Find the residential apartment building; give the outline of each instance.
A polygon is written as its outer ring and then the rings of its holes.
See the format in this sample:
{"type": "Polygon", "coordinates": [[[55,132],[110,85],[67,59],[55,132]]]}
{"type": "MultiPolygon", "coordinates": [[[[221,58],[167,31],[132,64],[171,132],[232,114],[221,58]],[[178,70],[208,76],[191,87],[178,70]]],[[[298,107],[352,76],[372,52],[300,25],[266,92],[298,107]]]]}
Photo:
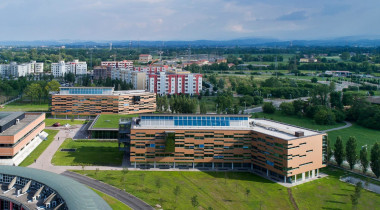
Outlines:
{"type": "Polygon", "coordinates": [[[82,75],[86,75],[87,73],[87,63],[85,62],[80,62],[79,60],[75,60],[71,62],[65,62],[61,60],[57,63],[52,63],[51,66],[51,71],[54,77],[62,77],[66,74],[70,72],[77,76],[82,75]]]}
{"type": "Polygon", "coordinates": [[[47,137],[47,133],[43,132],[45,125],[44,121],[45,119],[45,113],[35,113],[13,112],[0,112],[0,165],[18,165],[47,137]]]}
{"type": "Polygon", "coordinates": [[[252,170],[283,182],[295,182],[318,176],[319,169],[326,166],[325,155],[327,151],[327,137],[324,133],[269,120],[265,119],[250,119],[248,115],[183,115],[161,114],[141,114],[139,118],[135,118],[130,121],[121,121],[119,128],[119,143],[125,145],[130,154],[130,163],[136,167],[173,168],[201,168],[247,170],[252,170]]]}
{"type": "Polygon", "coordinates": [[[162,95],[167,95],[178,94],[182,93],[183,94],[188,94],[192,95],[201,93],[202,87],[202,74],[194,74],[187,72],[178,72],[176,73],[164,72],[153,74],[148,74],[148,91],[156,93],[162,95]]]}
{"type": "Polygon", "coordinates": [[[142,63],[147,63],[151,61],[152,61],[152,56],[148,54],[140,54],[139,57],[139,62],[142,63]]]}
{"type": "Polygon", "coordinates": [[[122,61],[103,61],[101,62],[101,66],[109,66],[113,68],[123,68],[132,70],[133,68],[133,63],[132,61],[124,60],[122,61]]]}
{"type": "Polygon", "coordinates": [[[15,77],[19,77],[26,76],[30,74],[34,74],[43,73],[43,67],[44,63],[40,63],[35,61],[32,61],[28,63],[17,64],[16,62],[12,62],[9,64],[0,64],[0,76],[5,77],[11,77],[11,76],[15,77]]]}
{"type": "Polygon", "coordinates": [[[131,114],[153,112],[156,110],[156,94],[148,92],[144,90],[114,91],[114,87],[60,87],[60,92],[52,95],[52,115],[88,115],[111,114],[131,114]]]}
{"type": "Polygon", "coordinates": [[[167,72],[169,70],[169,66],[167,65],[151,65],[147,66],[138,66],[134,67],[134,71],[140,72],[144,72],[148,74],[164,72],[167,72]]]}
{"type": "Polygon", "coordinates": [[[112,66],[97,66],[95,67],[94,67],[93,71],[93,75],[94,79],[104,79],[104,80],[108,78],[108,77],[111,78],[112,66]]]}

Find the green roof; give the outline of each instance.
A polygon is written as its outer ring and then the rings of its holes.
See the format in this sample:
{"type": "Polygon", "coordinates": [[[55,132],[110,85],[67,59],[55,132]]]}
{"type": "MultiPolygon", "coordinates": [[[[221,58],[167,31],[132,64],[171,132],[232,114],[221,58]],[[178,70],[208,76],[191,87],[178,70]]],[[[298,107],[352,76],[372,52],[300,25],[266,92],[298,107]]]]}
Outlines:
{"type": "Polygon", "coordinates": [[[92,129],[104,129],[102,128],[109,129],[113,129],[118,130],[119,126],[119,120],[122,118],[128,118],[137,117],[140,115],[136,114],[123,115],[115,114],[103,114],[105,115],[100,115],[98,116],[90,127],[90,131],[92,129]]]}
{"type": "Polygon", "coordinates": [[[97,194],[89,188],[82,184],[67,177],[57,174],[50,172],[37,169],[23,167],[9,166],[0,166],[0,173],[5,174],[22,177],[36,181],[45,185],[55,190],[63,199],[70,210],[82,209],[97,210],[95,209],[104,210],[111,210],[111,207],[97,194]]]}

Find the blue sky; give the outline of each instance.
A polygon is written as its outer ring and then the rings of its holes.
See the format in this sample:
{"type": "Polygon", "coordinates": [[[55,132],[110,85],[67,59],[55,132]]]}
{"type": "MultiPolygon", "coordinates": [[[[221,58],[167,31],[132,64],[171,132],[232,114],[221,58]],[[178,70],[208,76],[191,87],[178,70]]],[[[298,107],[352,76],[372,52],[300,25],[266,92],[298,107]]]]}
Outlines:
{"type": "Polygon", "coordinates": [[[58,40],[62,39],[99,40],[194,40],[203,39],[220,40],[251,37],[275,38],[284,40],[305,39],[321,39],[345,36],[380,36],[380,0],[320,0],[316,1],[304,0],[241,0],[237,1],[217,0],[0,0],[0,40],[58,40]]]}

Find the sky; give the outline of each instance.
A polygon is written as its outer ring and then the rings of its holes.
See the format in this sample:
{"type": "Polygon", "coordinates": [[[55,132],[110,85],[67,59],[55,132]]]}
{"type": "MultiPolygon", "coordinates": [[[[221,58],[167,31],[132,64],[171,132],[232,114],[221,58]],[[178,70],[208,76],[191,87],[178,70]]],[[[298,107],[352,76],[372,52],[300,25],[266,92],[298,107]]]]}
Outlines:
{"type": "Polygon", "coordinates": [[[306,40],[319,39],[327,39],[346,36],[373,36],[380,39],[380,11],[380,0],[260,0],[237,0],[233,1],[221,0],[0,0],[0,41],[65,40],[163,40],[225,40],[243,38],[272,38],[282,40],[291,40],[302,39],[306,40]]]}

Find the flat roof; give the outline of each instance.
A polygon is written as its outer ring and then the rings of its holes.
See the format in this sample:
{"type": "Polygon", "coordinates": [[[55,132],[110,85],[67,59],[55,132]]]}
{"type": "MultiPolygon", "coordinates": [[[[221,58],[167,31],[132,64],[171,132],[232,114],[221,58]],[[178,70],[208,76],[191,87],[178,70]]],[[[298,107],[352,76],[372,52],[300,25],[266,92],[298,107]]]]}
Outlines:
{"type": "Polygon", "coordinates": [[[38,118],[39,117],[45,113],[40,113],[42,114],[25,114],[25,118],[19,121],[19,123],[12,126],[7,129],[1,133],[0,132],[0,136],[12,136],[16,134],[21,130],[23,129],[38,118]]]}
{"type": "Polygon", "coordinates": [[[0,112],[0,126],[2,126],[9,122],[10,121],[23,114],[25,112],[0,112]]]}
{"type": "Polygon", "coordinates": [[[72,209],[105,210],[111,210],[110,206],[98,195],[93,191],[89,188],[82,184],[67,177],[57,174],[50,172],[37,169],[23,167],[9,166],[4,166],[0,165],[0,174],[7,174],[15,176],[22,177],[36,181],[45,185],[53,189],[60,195],[67,205],[68,209],[72,209]]]}

